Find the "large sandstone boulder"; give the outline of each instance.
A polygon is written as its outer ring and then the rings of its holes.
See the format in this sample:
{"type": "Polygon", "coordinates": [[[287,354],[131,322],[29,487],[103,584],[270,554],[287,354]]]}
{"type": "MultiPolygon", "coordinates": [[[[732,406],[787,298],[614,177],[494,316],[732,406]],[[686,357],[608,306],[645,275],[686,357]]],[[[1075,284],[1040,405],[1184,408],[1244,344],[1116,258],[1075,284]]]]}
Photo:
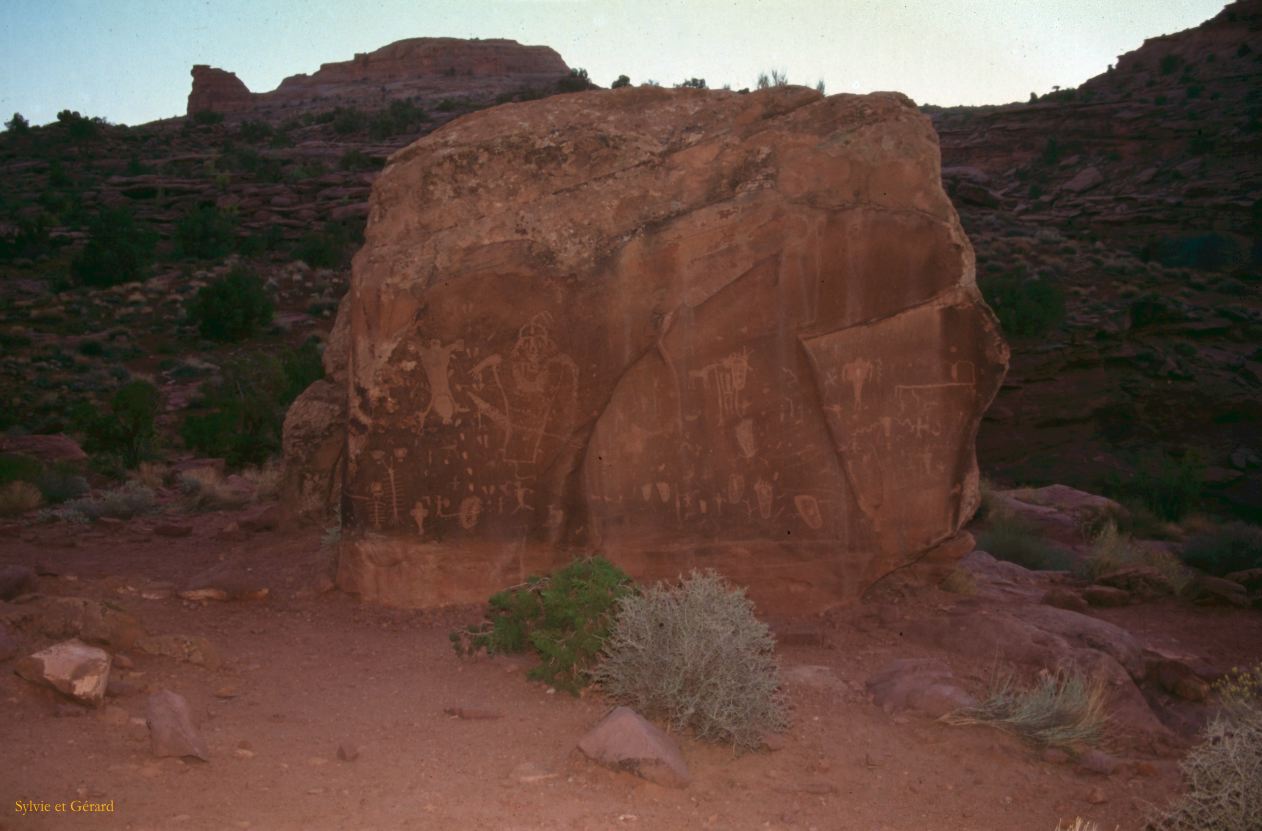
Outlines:
{"type": "Polygon", "coordinates": [[[233,73],[206,65],[195,65],[191,71],[193,82],[187,105],[187,114],[191,116],[199,112],[217,112],[221,113],[236,112],[250,109],[253,104],[253,95],[245,84],[233,73]]]}
{"type": "Polygon", "coordinates": [[[640,578],[671,578],[692,567],[715,567],[745,586],[758,602],[809,610],[852,599],[875,580],[950,544],[978,504],[974,433],[1006,370],[1008,351],[974,285],[974,253],[940,184],[938,145],[929,121],[901,94],[824,96],[799,87],[752,93],[628,88],[499,107],[461,118],[394,155],[374,186],[366,244],[357,255],[348,303],[350,338],[339,584],[374,601],[410,606],[472,601],[584,551],[599,550],[640,578]]]}

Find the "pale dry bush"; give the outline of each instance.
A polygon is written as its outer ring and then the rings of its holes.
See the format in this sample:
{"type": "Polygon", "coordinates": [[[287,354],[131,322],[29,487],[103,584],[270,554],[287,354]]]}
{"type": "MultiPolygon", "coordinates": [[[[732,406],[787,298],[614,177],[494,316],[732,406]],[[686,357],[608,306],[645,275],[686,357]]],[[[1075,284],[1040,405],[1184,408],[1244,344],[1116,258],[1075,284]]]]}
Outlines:
{"type": "Polygon", "coordinates": [[[675,731],[691,728],[700,739],[731,743],[736,749],[758,749],[767,735],[787,728],[788,710],[774,657],[774,640],[768,627],[756,619],[750,599],[714,572],[694,573],[676,586],[658,585],[620,600],[616,620],[604,650],[604,658],[592,675],[612,699],[628,704],[646,714],[664,718],[675,731]]]}
{"type": "Polygon", "coordinates": [[[283,465],[279,460],[271,459],[259,467],[245,469],[241,475],[254,486],[254,501],[267,501],[276,497],[279,493],[283,475],[283,465]]]}
{"type": "Polygon", "coordinates": [[[137,480],[130,480],[117,487],[95,495],[67,501],[61,505],[43,512],[47,518],[73,522],[83,522],[94,521],[103,517],[119,519],[129,519],[136,516],[155,512],[160,508],[154,491],[137,480]]]}
{"type": "Polygon", "coordinates": [[[137,481],[146,487],[156,491],[163,486],[168,474],[168,468],[165,464],[152,462],[141,462],[134,471],[130,474],[129,479],[137,481]]]}
{"type": "Polygon", "coordinates": [[[240,489],[229,486],[221,472],[211,467],[193,468],[179,475],[177,482],[180,491],[184,497],[186,505],[190,510],[213,510],[242,507],[250,501],[250,494],[240,489]]]}
{"type": "Polygon", "coordinates": [[[1169,808],[1150,818],[1149,828],[1160,831],[1256,831],[1262,803],[1262,703],[1255,698],[1250,702],[1241,701],[1226,707],[1205,729],[1202,742],[1189,753],[1180,765],[1187,787],[1185,794],[1169,808]]]}

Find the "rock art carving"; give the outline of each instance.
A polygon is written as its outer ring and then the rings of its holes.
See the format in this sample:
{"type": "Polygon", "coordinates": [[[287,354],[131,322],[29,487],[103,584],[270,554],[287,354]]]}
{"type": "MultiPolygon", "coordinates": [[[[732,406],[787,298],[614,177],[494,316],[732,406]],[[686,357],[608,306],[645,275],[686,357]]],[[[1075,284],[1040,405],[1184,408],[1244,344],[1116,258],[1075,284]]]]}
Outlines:
{"type": "Polygon", "coordinates": [[[939,180],[937,137],[917,109],[898,94],[825,97],[800,87],[737,93],[642,88],[568,95],[478,112],[451,123],[396,154],[375,184],[365,246],[355,259],[351,298],[339,311],[349,335],[339,583],[371,600],[411,607],[468,601],[597,549],[642,578],[671,578],[693,567],[715,567],[746,586],[757,602],[803,610],[846,602],[881,576],[933,553],[960,549],[958,532],[979,501],[973,445],[978,423],[1006,371],[1007,350],[974,284],[972,251],[939,180]]]}

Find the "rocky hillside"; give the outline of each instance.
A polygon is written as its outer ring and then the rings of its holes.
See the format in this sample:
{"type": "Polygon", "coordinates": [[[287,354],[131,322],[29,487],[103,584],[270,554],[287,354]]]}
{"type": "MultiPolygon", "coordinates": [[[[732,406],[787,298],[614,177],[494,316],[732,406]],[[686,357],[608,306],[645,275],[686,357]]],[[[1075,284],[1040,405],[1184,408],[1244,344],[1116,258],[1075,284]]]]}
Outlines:
{"type": "Polygon", "coordinates": [[[1011,373],[981,433],[981,465],[1004,480],[1026,482],[1064,481],[1117,491],[1143,490],[1163,481],[1173,489],[1200,490],[1219,506],[1257,520],[1262,506],[1262,302],[1259,296],[1262,242],[1262,1],[1241,0],[1196,29],[1154,38],[1081,87],[1002,107],[929,109],[940,134],[945,178],[978,253],[979,281],[1007,327],[1014,349],[1011,373]]]}
{"type": "Polygon", "coordinates": [[[151,381],[161,390],[164,453],[180,452],[178,433],[202,392],[222,378],[222,367],[263,354],[275,356],[324,339],[348,282],[350,257],[360,243],[372,181],[391,153],[464,113],[501,103],[587,88],[589,83],[546,47],[521,47],[511,41],[404,40],[345,63],[328,64],[310,76],[293,76],[272,93],[232,97],[230,73],[195,67],[189,116],[129,128],[65,110],[54,124],[33,128],[17,117],[0,139],[0,401],[0,432],[82,432],[82,412],[105,409],[112,394],[131,379],[151,381]],[[206,337],[189,317],[198,293],[239,265],[258,275],[277,310],[271,324],[248,338],[225,341],[206,337]]]}
{"type": "MultiPolygon", "coordinates": [[[[1258,520],[1262,513],[1262,308],[1258,295],[1262,188],[1262,0],[1240,0],[1199,28],[1152,39],[1082,87],[1003,107],[927,109],[941,136],[944,177],[978,253],[978,277],[1014,348],[1012,371],[978,439],[983,471],[1011,485],[1064,482],[1121,496],[1194,505],[1258,520]]],[[[67,413],[83,402],[99,407],[125,379],[149,378],[161,388],[169,451],[183,446],[175,434],[204,389],[241,353],[271,352],[326,338],[358,244],[372,181],[391,153],[470,110],[589,86],[550,49],[505,42],[412,39],[286,80],[272,92],[252,93],[227,70],[195,67],[188,116],[125,129],[68,112],[47,128],[12,128],[0,138],[0,283],[0,429],[40,432],[75,428],[67,413]],[[187,316],[194,297],[237,262],[258,271],[278,307],[273,326],[247,340],[226,344],[204,338],[187,316]],[[90,239],[114,236],[120,211],[155,242],[138,279],[113,286],[88,286],[75,270],[90,239]]]]}
{"type": "Polygon", "coordinates": [[[201,64],[192,68],[193,84],[188,103],[188,115],[206,111],[247,114],[272,120],[327,108],[331,100],[341,106],[368,109],[386,107],[393,101],[408,101],[429,107],[453,95],[485,99],[516,91],[527,85],[548,89],[570,74],[570,69],[555,51],[545,46],[523,46],[509,39],[467,40],[452,38],[415,38],[396,42],[372,52],[358,54],[350,61],[323,64],[313,75],[299,74],[285,78],[275,91],[253,94],[233,73],[201,64]]]}

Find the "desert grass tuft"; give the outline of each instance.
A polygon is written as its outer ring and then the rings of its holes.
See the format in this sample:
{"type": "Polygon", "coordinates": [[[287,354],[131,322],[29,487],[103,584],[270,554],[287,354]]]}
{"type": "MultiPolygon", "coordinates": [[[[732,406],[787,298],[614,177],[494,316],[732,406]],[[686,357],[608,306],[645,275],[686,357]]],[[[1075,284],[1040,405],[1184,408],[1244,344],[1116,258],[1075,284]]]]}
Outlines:
{"type": "Polygon", "coordinates": [[[1167,580],[1176,594],[1181,592],[1191,578],[1189,571],[1175,555],[1163,549],[1137,542],[1128,535],[1121,533],[1114,523],[1105,524],[1094,536],[1090,550],[1077,569],[1083,577],[1093,581],[1104,575],[1122,568],[1138,566],[1151,568],[1167,580]]]}
{"type": "Polygon", "coordinates": [[[1061,671],[1054,673],[1043,672],[1032,686],[1022,686],[1011,672],[997,673],[986,698],[975,706],[958,710],[943,717],[944,722],[954,725],[986,724],[1010,732],[1038,745],[1053,747],[1071,747],[1096,744],[1102,739],[1108,721],[1104,686],[1076,671],[1061,671]]]}

